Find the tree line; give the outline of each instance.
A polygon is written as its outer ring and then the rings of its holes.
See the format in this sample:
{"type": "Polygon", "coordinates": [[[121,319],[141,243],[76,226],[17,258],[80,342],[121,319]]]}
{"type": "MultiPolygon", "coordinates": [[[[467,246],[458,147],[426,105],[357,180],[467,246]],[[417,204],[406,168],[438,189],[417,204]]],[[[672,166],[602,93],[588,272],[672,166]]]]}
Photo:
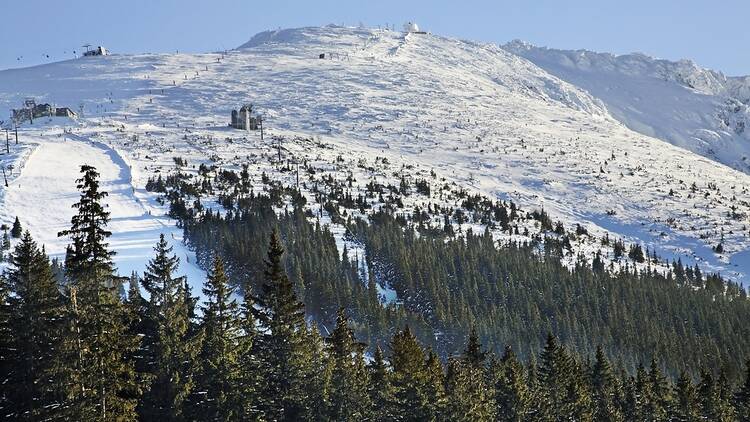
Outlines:
{"type": "Polygon", "coordinates": [[[204,301],[198,305],[185,278],[176,276],[179,261],[162,235],[142,277],[118,277],[107,242],[109,214],[102,203],[107,194],[99,189],[97,169],[84,165],[78,187],[82,193],[69,229],[59,233],[71,240],[65,257],[64,280],[57,279],[47,254],[25,231],[10,255],[10,264],[0,281],[0,412],[6,420],[52,420],[121,421],[148,420],[193,421],[303,420],[360,421],[452,421],[665,420],[701,420],[739,421],[750,420],[750,367],[739,385],[732,382],[725,371],[701,368],[683,371],[674,383],[655,359],[633,372],[614,368],[602,347],[592,356],[578,354],[550,333],[537,357],[522,361],[509,346],[499,355],[486,351],[475,329],[460,344],[458,352],[443,360],[431,347],[422,344],[409,326],[400,328],[370,354],[356,336],[346,308],[337,309],[334,328],[321,335],[318,324],[306,318],[304,306],[285,268],[283,238],[271,229],[261,268],[262,282],[258,289],[238,289],[230,283],[224,260],[214,253],[203,288],[204,301]],[[119,290],[126,282],[129,288],[124,296],[119,290]]]}
{"type": "MultiPolygon", "coordinates": [[[[568,248],[569,236],[556,234],[498,245],[490,231],[455,234],[450,223],[442,231],[426,226],[420,212],[405,216],[385,206],[362,219],[337,213],[345,231],[346,245],[358,245],[364,252],[353,260],[346,249],[341,254],[330,231],[306,208],[305,198],[295,190],[270,184],[264,193],[247,192],[236,197],[223,213],[192,207],[188,217],[180,219],[186,241],[205,268],[216,254],[224,259],[231,285],[257,292],[263,280],[261,269],[271,228],[276,227],[287,244],[283,263],[310,317],[330,329],[335,324],[337,308],[346,307],[356,334],[372,354],[377,344],[387,344],[395,332],[408,324],[416,337],[444,359],[458,352],[472,325],[488,349],[500,355],[509,344],[522,360],[538,356],[537,345],[543,343],[550,331],[577,353],[588,357],[600,345],[616,366],[631,372],[655,355],[661,356],[663,368],[670,377],[677,377],[684,369],[697,376],[700,366],[717,371],[723,366],[733,380],[740,378],[744,365],[743,351],[750,349],[750,327],[744,322],[750,310],[745,289],[714,274],[703,273],[699,267],[673,262],[669,273],[662,273],[645,250],[632,248],[635,255],[643,254],[645,264],[638,268],[626,264],[618,268],[600,253],[591,260],[584,256],[570,257],[568,248]],[[396,303],[382,303],[377,286],[385,286],[397,292],[396,303]]],[[[521,213],[514,205],[485,204],[479,197],[466,197],[465,209],[498,216],[498,225],[511,229],[521,213]]],[[[533,218],[546,222],[550,229],[565,233],[559,222],[556,226],[542,210],[533,218]]],[[[623,243],[604,237],[600,242],[622,244],[624,254],[628,253],[623,243]]],[[[585,230],[576,227],[576,236],[586,236],[585,230]]]]}

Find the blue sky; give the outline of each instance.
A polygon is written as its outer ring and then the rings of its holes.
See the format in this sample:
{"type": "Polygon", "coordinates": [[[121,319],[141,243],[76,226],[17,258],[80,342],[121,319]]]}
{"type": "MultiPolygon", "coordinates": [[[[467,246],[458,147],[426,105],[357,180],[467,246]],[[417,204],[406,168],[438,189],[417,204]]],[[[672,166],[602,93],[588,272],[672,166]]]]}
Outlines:
{"type": "Polygon", "coordinates": [[[539,45],[561,48],[581,48],[618,53],[641,52],[668,59],[691,58],[701,65],[719,70],[729,75],[750,75],[750,0],[725,0],[718,2],[691,0],[615,0],[439,1],[348,1],[166,0],[75,0],[66,2],[46,0],[4,2],[0,8],[0,69],[26,66],[69,58],[85,44],[103,45],[117,53],[162,52],[203,52],[236,47],[261,30],[333,23],[352,25],[364,24],[370,26],[396,24],[399,29],[406,20],[415,20],[424,28],[438,34],[481,41],[502,43],[517,38],[539,45]]]}

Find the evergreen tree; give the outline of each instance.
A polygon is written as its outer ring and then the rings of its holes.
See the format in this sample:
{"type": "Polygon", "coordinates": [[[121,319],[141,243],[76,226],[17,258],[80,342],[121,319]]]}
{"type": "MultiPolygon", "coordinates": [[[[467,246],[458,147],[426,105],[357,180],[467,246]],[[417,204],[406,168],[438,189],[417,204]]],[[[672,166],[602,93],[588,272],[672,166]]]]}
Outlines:
{"type": "Polygon", "coordinates": [[[261,408],[267,418],[288,421],[301,419],[309,415],[311,410],[307,404],[308,392],[304,391],[303,382],[310,367],[309,343],[304,317],[304,308],[297,298],[292,283],[289,279],[283,266],[281,259],[284,252],[278,233],[275,229],[271,236],[264,274],[265,279],[261,295],[255,298],[257,304],[256,317],[265,331],[258,337],[257,344],[265,383],[261,408]]]}
{"type": "MultiPolygon", "coordinates": [[[[13,345],[15,338],[15,333],[11,326],[11,318],[12,312],[8,302],[11,291],[6,279],[5,275],[0,275],[0,385],[11,387],[9,382],[14,369],[13,357],[15,353],[13,345]]],[[[10,388],[0,388],[0,411],[3,415],[10,414],[14,412],[10,399],[10,388]]]]}
{"type": "Polygon", "coordinates": [[[54,365],[55,355],[59,353],[63,328],[64,306],[59,288],[46,255],[40,250],[27,230],[23,236],[10,258],[10,267],[5,275],[8,285],[8,290],[14,294],[7,298],[9,314],[9,327],[12,333],[10,361],[12,368],[9,379],[2,384],[14,386],[8,390],[8,397],[13,410],[2,413],[20,420],[38,420],[48,417],[46,410],[57,405],[58,396],[54,392],[55,381],[59,376],[54,365]]]}
{"type": "Polygon", "coordinates": [[[618,406],[617,380],[613,373],[611,366],[602,349],[601,346],[597,346],[594,365],[592,369],[591,380],[594,409],[594,420],[605,420],[615,422],[623,420],[623,416],[618,406]]]}
{"type": "Polygon", "coordinates": [[[516,422],[526,421],[531,403],[531,393],[524,372],[523,366],[516,356],[512,349],[507,346],[500,362],[495,362],[491,365],[493,376],[495,392],[495,396],[496,416],[499,421],[516,422]]]}
{"type": "Polygon", "coordinates": [[[141,283],[150,296],[142,318],[147,321],[143,342],[147,347],[146,352],[148,364],[148,371],[152,378],[150,385],[144,394],[141,415],[142,419],[153,420],[175,421],[183,419],[184,404],[194,385],[193,373],[197,354],[199,350],[198,337],[190,332],[190,316],[189,309],[193,303],[185,303],[185,277],[173,277],[179,265],[179,260],[172,252],[162,233],[155,249],[155,256],[148,264],[141,283]]]}
{"type": "Polygon", "coordinates": [[[445,390],[445,378],[444,369],[438,356],[433,350],[429,350],[425,362],[426,378],[425,391],[428,398],[427,409],[427,420],[442,420],[447,404],[447,394],[445,390]]]}
{"type": "Polygon", "coordinates": [[[594,421],[593,408],[590,390],[584,371],[580,362],[572,358],[572,375],[566,391],[564,414],[569,420],[584,421],[594,421]]]}
{"type": "Polygon", "coordinates": [[[71,228],[60,233],[59,236],[68,236],[71,240],[66,259],[67,295],[69,299],[67,318],[69,325],[63,346],[64,352],[61,356],[61,365],[65,375],[64,389],[67,397],[66,404],[61,410],[65,412],[68,419],[93,421],[118,420],[135,420],[137,399],[140,393],[140,384],[136,376],[133,363],[125,358],[138,348],[139,339],[128,332],[129,316],[128,311],[120,299],[118,291],[120,281],[115,275],[111,258],[115,252],[109,251],[106,240],[111,234],[105,229],[110,217],[102,201],[108,194],[99,190],[98,174],[93,167],[85,165],[80,168],[83,175],[77,186],[81,192],[80,201],[73,206],[79,211],[71,220],[71,228]]]}
{"type": "Polygon", "coordinates": [[[744,380],[734,398],[734,402],[738,419],[743,421],[750,420],[750,359],[748,359],[746,364],[744,380]]]}
{"type": "Polygon", "coordinates": [[[393,395],[393,401],[390,406],[396,415],[400,416],[405,421],[428,421],[430,414],[430,398],[427,386],[429,378],[427,371],[424,352],[411,331],[408,327],[394,335],[391,344],[391,351],[390,364],[393,369],[392,377],[393,395]]]}
{"type": "Polygon", "coordinates": [[[711,372],[704,368],[701,372],[701,378],[698,387],[699,407],[702,418],[708,420],[720,422],[727,422],[733,420],[733,413],[729,403],[721,396],[720,388],[711,372]]]}
{"type": "Polygon", "coordinates": [[[74,283],[79,283],[84,279],[89,279],[99,277],[99,281],[112,286],[113,280],[114,267],[111,259],[115,252],[108,250],[107,239],[112,235],[106,228],[110,218],[110,213],[105,210],[106,205],[102,202],[109,194],[100,190],[98,178],[99,174],[93,166],[81,165],[82,178],[77,180],[77,187],[81,193],[79,202],[72,206],[79,212],[71,218],[71,228],[58,233],[58,237],[70,237],[71,243],[67,250],[65,266],[66,270],[66,276],[74,283]]]}
{"type": "Polygon", "coordinates": [[[456,421],[495,421],[493,408],[489,391],[486,387],[484,378],[481,372],[468,361],[463,359],[451,358],[448,363],[446,382],[446,388],[448,396],[446,418],[447,420],[456,421]]]}
{"type": "Polygon", "coordinates": [[[302,380],[298,386],[294,386],[295,390],[293,396],[297,396],[302,410],[302,415],[296,420],[313,421],[327,420],[331,404],[329,399],[331,386],[331,378],[333,367],[328,355],[325,343],[316,326],[312,326],[306,333],[306,340],[303,344],[300,365],[302,369],[302,380]]]}
{"type": "Polygon", "coordinates": [[[554,421],[564,417],[563,414],[566,401],[565,395],[571,382],[572,374],[570,358],[564,348],[559,344],[557,340],[552,334],[548,334],[545,346],[540,356],[541,359],[538,371],[540,395],[537,405],[537,413],[541,421],[554,421]]]}
{"type": "Polygon", "coordinates": [[[3,231],[2,244],[2,248],[0,248],[4,251],[6,251],[10,250],[11,246],[10,238],[7,231],[3,231]]]}
{"type": "Polygon", "coordinates": [[[477,333],[475,326],[472,326],[466,347],[463,354],[464,359],[467,363],[476,368],[480,368],[484,363],[486,356],[486,352],[482,351],[482,346],[477,333]]]}
{"type": "Polygon", "coordinates": [[[675,398],[670,415],[671,420],[681,422],[696,422],[700,420],[697,395],[695,387],[687,374],[683,371],[677,380],[674,391],[675,398]]]}
{"type": "Polygon", "coordinates": [[[390,406],[394,402],[393,388],[391,382],[391,376],[382,349],[378,345],[373,355],[373,358],[368,367],[369,379],[369,384],[368,391],[372,405],[371,411],[373,420],[382,422],[392,420],[396,417],[390,406]]]}
{"type": "MultiPolygon", "coordinates": [[[[146,387],[152,378],[152,373],[153,362],[151,354],[151,345],[148,339],[153,339],[155,328],[149,319],[144,317],[147,313],[148,302],[143,298],[140,287],[141,279],[134,271],[129,278],[127,292],[119,294],[123,298],[127,312],[129,316],[128,335],[140,338],[141,340],[137,349],[127,354],[126,359],[133,362],[135,369],[146,387]]],[[[139,404],[139,408],[142,408],[144,404],[142,400],[139,404]]],[[[138,409],[139,415],[142,415],[142,409],[138,409]]]]}
{"type": "Polygon", "coordinates": [[[330,393],[330,419],[336,421],[358,421],[366,418],[371,410],[370,399],[367,393],[368,382],[362,354],[364,346],[356,342],[353,331],[349,326],[342,307],[337,313],[337,324],[329,339],[329,353],[332,363],[332,369],[330,393]]]}
{"type": "Polygon", "coordinates": [[[241,334],[238,348],[240,373],[238,390],[241,397],[241,403],[243,420],[262,420],[262,412],[260,408],[259,395],[264,382],[260,370],[261,366],[255,348],[255,343],[258,336],[257,324],[254,314],[254,303],[250,287],[246,286],[244,290],[244,298],[241,308],[241,334]]]}
{"type": "Polygon", "coordinates": [[[206,301],[203,311],[202,323],[203,339],[202,346],[198,357],[200,364],[197,377],[197,391],[201,398],[198,402],[200,408],[192,413],[197,420],[214,421],[241,421],[243,411],[238,389],[240,374],[238,341],[241,336],[239,304],[232,298],[233,290],[229,285],[222,260],[216,256],[203,289],[206,301]]]}
{"type": "Polygon", "coordinates": [[[666,378],[663,374],[656,359],[652,358],[648,374],[648,382],[649,386],[647,390],[649,393],[646,400],[646,412],[653,421],[666,421],[668,417],[668,410],[672,403],[672,398],[670,389],[666,378]]]}
{"type": "Polygon", "coordinates": [[[16,216],[10,232],[12,237],[15,238],[20,238],[22,235],[23,231],[22,226],[18,217],[19,216],[16,216]]]}

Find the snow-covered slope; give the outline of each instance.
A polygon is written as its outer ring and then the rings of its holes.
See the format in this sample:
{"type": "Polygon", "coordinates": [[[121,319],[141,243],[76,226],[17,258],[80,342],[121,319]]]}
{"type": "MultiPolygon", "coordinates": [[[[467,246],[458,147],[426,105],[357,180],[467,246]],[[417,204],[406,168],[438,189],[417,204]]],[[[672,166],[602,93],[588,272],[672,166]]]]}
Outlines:
{"type": "Polygon", "coordinates": [[[700,67],[690,60],[672,61],[658,59],[642,54],[615,55],[581,50],[559,50],[537,47],[518,40],[505,45],[505,49],[528,59],[548,72],[585,90],[605,103],[611,114],[630,128],[643,134],[659,138],[750,174],[750,77],[727,77],[721,73],[700,67]]]}
{"type": "MultiPolygon", "coordinates": [[[[750,273],[747,220],[750,213],[750,176],[685,149],[629,129],[611,115],[621,118],[610,104],[499,47],[426,34],[410,34],[361,28],[325,27],[263,32],[235,51],[212,54],[171,54],[94,57],[17,70],[0,72],[0,117],[29,97],[85,111],[77,123],[54,121],[22,127],[21,136],[41,146],[58,142],[64,128],[71,129],[77,138],[92,140],[120,154],[132,171],[131,187],[141,196],[148,176],[174,168],[173,156],[186,157],[191,167],[205,161],[236,169],[250,161],[254,178],[265,172],[280,179],[289,175],[276,171],[270,159],[280,138],[285,156],[327,164],[332,177],[343,178],[355,171],[361,184],[369,177],[397,181],[401,174],[437,174],[438,180],[495,198],[510,198],[528,210],[542,207],[569,227],[579,222],[598,235],[608,232],[649,246],[661,255],[698,263],[706,269],[744,280],[750,273]],[[230,110],[250,101],[263,114],[267,138],[226,128],[230,110]],[[391,169],[377,176],[364,170],[386,157],[391,169]],[[723,240],[724,254],[716,254],[710,249],[723,240]]],[[[3,222],[33,206],[30,201],[10,201],[6,194],[3,201],[3,222]]],[[[155,232],[143,229],[140,240],[156,242],[155,232]]],[[[25,154],[17,153],[8,159],[22,168],[25,154]]],[[[50,250],[62,247],[63,241],[46,237],[50,250]]],[[[740,80],[726,86],[739,94],[744,88],[740,80]]],[[[596,250],[597,244],[581,245],[581,252],[596,250]]],[[[57,153],[79,156],[73,147],[57,153]]],[[[692,116],[682,115],[686,126],[692,124],[692,116]]],[[[28,227],[42,227],[30,221],[28,227]]]]}
{"type": "Polygon", "coordinates": [[[118,252],[114,260],[121,275],[128,275],[134,271],[142,273],[144,266],[144,259],[153,255],[154,240],[162,233],[175,250],[181,261],[180,275],[187,276],[197,295],[206,273],[196,266],[193,254],[184,247],[181,241],[182,233],[169,218],[164,217],[156,203],[141,189],[137,190],[132,185],[131,169],[118,152],[105,144],[70,134],[53,134],[48,132],[40,136],[24,137],[25,142],[33,147],[24,161],[20,171],[16,171],[9,187],[4,189],[1,196],[3,207],[0,213],[4,222],[10,222],[16,215],[21,219],[23,228],[33,233],[36,241],[44,245],[47,253],[54,257],[63,258],[66,240],[58,238],[57,233],[69,227],[71,218],[76,211],[70,206],[79,201],[79,193],[76,189],[76,180],[80,178],[80,165],[87,164],[95,166],[100,174],[101,188],[109,194],[106,200],[111,219],[109,229],[113,234],[109,244],[118,252]]]}

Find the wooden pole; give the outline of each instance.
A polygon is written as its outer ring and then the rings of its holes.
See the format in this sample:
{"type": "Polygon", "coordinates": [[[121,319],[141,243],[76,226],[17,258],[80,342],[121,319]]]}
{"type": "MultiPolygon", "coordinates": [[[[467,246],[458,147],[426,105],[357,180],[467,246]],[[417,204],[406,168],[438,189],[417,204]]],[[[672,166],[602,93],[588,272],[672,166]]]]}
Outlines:
{"type": "Polygon", "coordinates": [[[14,125],[15,129],[15,143],[17,146],[19,141],[18,134],[18,125],[16,121],[14,125]]]}
{"type": "Polygon", "coordinates": [[[9,129],[7,128],[5,129],[6,133],[6,153],[9,154],[9,129]]]}

